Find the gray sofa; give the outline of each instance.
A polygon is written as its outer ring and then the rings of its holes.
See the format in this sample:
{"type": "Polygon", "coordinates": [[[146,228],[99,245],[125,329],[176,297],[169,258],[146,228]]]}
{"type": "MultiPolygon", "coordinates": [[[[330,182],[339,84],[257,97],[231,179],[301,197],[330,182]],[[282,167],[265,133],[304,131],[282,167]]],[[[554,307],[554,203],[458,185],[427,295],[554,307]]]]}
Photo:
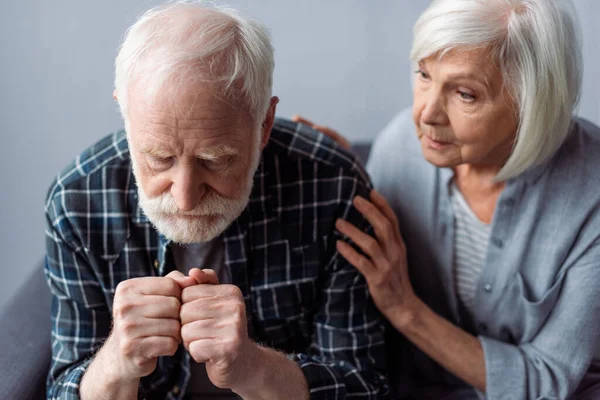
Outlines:
{"type": "MultiPolygon", "coordinates": [[[[45,379],[50,364],[51,350],[50,331],[51,327],[50,314],[50,305],[51,295],[45,279],[41,262],[15,294],[0,311],[0,400],[36,400],[45,398],[45,379]]],[[[370,148],[370,144],[356,144],[352,149],[366,162],[370,148]]]]}
{"type": "Polygon", "coordinates": [[[45,380],[50,361],[51,352],[50,333],[51,324],[50,317],[50,292],[45,280],[41,263],[26,280],[25,284],[18,288],[16,293],[7,303],[0,314],[0,398],[8,400],[29,400],[45,398],[45,380]]]}

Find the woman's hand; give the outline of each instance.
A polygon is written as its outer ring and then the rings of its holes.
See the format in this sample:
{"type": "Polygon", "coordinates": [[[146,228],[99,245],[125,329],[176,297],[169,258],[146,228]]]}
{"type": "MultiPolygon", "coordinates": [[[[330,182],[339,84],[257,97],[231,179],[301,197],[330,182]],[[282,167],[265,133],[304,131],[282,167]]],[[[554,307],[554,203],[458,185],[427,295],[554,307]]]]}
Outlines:
{"type": "Polygon", "coordinates": [[[316,124],[311,121],[304,118],[298,115],[295,115],[292,117],[292,121],[303,124],[307,125],[316,130],[321,132],[335,141],[341,146],[346,149],[350,150],[351,148],[349,141],[344,137],[334,130],[326,126],[316,124]]]}
{"type": "Polygon", "coordinates": [[[406,247],[400,234],[397,218],[385,199],[375,191],[371,191],[370,202],[358,196],[354,201],[355,207],[365,216],[374,228],[376,238],[371,237],[347,222],[339,220],[335,223],[338,230],[353,240],[369,257],[363,256],[343,241],[337,241],[337,250],[365,276],[371,296],[379,309],[392,325],[411,342],[449,371],[481,391],[486,392],[486,367],[482,344],[478,338],[464,331],[437,314],[416,296],[410,283],[407,266],[406,247]]]}
{"type": "Polygon", "coordinates": [[[372,297],[377,307],[388,319],[401,320],[410,318],[411,307],[415,304],[415,295],[410,282],[407,267],[406,247],[399,230],[398,221],[393,211],[383,196],[374,190],[370,194],[371,203],[358,195],[354,200],[354,204],[357,209],[374,227],[376,238],[370,236],[344,220],[339,219],[335,222],[337,229],[356,243],[368,257],[360,254],[349,245],[341,240],[337,241],[336,246],[341,255],[345,258],[365,276],[372,297]]]}

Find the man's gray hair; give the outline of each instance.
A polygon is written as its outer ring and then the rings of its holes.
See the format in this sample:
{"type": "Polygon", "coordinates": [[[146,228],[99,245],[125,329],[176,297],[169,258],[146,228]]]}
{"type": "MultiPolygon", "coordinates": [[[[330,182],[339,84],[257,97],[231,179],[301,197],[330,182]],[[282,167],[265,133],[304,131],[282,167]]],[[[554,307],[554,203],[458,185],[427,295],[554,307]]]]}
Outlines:
{"type": "Polygon", "coordinates": [[[152,99],[159,93],[173,95],[192,85],[203,83],[216,86],[221,91],[224,98],[238,102],[242,101],[258,124],[262,122],[269,107],[272,89],[274,62],[269,33],[262,23],[241,14],[235,10],[202,1],[180,1],[170,2],[148,10],[128,29],[115,61],[115,88],[122,114],[127,127],[127,112],[129,97],[129,90],[134,83],[143,89],[147,99],[152,99]]]}
{"type": "Polygon", "coordinates": [[[574,111],[579,99],[582,76],[581,36],[574,6],[570,0],[435,0],[421,16],[414,27],[414,37],[411,60],[416,62],[434,55],[441,57],[450,50],[489,49],[490,61],[497,63],[506,84],[518,107],[519,124],[516,141],[510,157],[498,175],[497,180],[507,180],[546,160],[554,154],[563,143],[569,131],[574,111]]]}

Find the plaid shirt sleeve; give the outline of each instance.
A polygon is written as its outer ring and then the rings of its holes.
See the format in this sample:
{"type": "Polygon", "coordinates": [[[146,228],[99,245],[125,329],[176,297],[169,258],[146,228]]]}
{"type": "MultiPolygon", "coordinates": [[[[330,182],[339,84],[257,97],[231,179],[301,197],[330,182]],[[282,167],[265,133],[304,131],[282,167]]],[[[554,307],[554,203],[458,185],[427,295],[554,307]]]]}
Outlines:
{"type": "MultiPolygon", "coordinates": [[[[335,250],[335,242],[340,239],[345,239],[334,229],[328,241],[329,257],[327,264],[325,281],[322,286],[321,305],[313,321],[314,329],[313,340],[309,354],[297,354],[290,356],[302,369],[308,382],[311,399],[330,399],[361,398],[367,399],[388,398],[389,388],[384,371],[385,357],[384,330],[379,313],[371,300],[365,278],[335,250]]],[[[340,203],[339,217],[344,219],[371,234],[373,229],[352,204],[354,197],[358,195],[368,198],[371,186],[360,165],[357,165],[358,170],[355,176],[345,175],[338,180],[338,191],[340,203]]]]}
{"type": "Polygon", "coordinates": [[[79,384],[94,352],[100,347],[111,325],[111,317],[103,293],[91,267],[93,258],[88,257],[88,252],[81,244],[63,206],[65,202],[65,189],[60,188],[51,193],[46,205],[46,247],[47,251],[45,272],[52,294],[51,312],[52,322],[52,359],[47,381],[47,399],[79,399],[79,384]]]}

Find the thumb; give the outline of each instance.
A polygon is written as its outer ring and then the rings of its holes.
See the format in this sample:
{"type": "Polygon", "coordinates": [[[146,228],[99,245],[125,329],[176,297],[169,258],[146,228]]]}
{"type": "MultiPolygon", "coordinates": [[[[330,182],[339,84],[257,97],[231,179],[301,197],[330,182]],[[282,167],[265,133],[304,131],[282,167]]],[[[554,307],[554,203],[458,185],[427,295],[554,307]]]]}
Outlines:
{"type": "Polygon", "coordinates": [[[313,127],[314,125],[315,124],[311,121],[297,114],[296,114],[291,117],[292,121],[313,127]]]}
{"type": "Polygon", "coordinates": [[[175,270],[164,276],[167,278],[173,279],[179,286],[181,290],[194,285],[198,282],[194,279],[189,276],[185,276],[182,272],[175,270]]]}
{"type": "Polygon", "coordinates": [[[211,284],[218,285],[219,283],[218,278],[215,271],[211,269],[206,269],[192,268],[189,272],[189,276],[195,279],[198,284],[211,284]]]}

